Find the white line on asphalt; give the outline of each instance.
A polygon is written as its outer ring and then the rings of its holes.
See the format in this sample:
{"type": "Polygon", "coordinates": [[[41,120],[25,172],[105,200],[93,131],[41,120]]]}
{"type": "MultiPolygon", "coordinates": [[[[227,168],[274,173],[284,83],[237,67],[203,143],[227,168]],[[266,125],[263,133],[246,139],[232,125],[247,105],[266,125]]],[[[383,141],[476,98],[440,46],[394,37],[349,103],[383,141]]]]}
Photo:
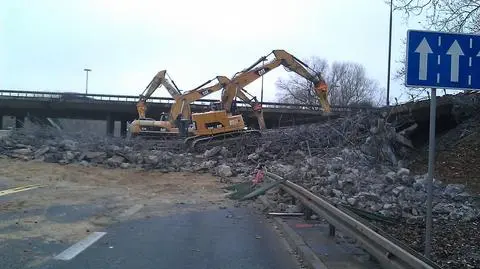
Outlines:
{"type": "Polygon", "coordinates": [[[125,218],[129,217],[134,214],[141,210],[143,208],[143,204],[136,204],[125,211],[121,214],[118,216],[121,218],[125,218]]]}
{"type": "Polygon", "coordinates": [[[437,83],[440,83],[440,73],[437,73],[437,83]]]}
{"type": "Polygon", "coordinates": [[[441,62],[440,57],[440,55],[437,56],[437,62],[439,66],[440,64],[440,60],[441,62]]]}
{"type": "Polygon", "coordinates": [[[64,261],[70,260],[87,248],[98,240],[106,234],[106,232],[95,232],[78,242],[73,245],[61,253],[54,257],[54,259],[59,260],[66,260],[64,261]]]}

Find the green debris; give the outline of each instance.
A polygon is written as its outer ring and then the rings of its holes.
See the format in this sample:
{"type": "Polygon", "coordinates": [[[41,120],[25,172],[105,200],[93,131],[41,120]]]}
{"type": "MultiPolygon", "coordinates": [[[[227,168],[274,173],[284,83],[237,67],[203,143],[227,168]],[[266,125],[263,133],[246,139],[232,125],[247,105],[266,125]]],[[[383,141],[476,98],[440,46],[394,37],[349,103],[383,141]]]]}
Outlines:
{"type": "Polygon", "coordinates": [[[378,221],[391,224],[394,224],[398,222],[398,219],[390,217],[388,217],[375,213],[360,209],[351,206],[345,205],[341,205],[338,207],[342,207],[347,210],[348,210],[357,215],[365,219],[370,220],[378,221]]]}
{"type": "Polygon", "coordinates": [[[251,182],[245,182],[226,187],[223,188],[231,191],[235,192],[226,196],[231,199],[238,200],[242,201],[255,198],[260,195],[262,195],[272,188],[286,181],[286,180],[276,175],[266,172],[266,178],[268,177],[276,179],[275,181],[264,181],[261,185],[256,185],[251,182]]]}

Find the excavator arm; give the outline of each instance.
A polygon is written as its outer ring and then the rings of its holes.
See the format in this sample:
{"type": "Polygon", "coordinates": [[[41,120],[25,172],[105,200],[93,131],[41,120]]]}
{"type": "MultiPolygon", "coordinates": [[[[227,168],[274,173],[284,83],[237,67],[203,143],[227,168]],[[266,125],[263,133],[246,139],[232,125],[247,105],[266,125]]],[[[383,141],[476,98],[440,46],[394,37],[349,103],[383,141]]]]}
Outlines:
{"type": "Polygon", "coordinates": [[[163,71],[158,72],[144,90],[140,95],[139,100],[137,104],[137,111],[140,119],[144,119],[146,115],[146,102],[157,89],[162,85],[164,86],[173,98],[181,95],[180,91],[171,78],[170,81],[167,79],[168,73],[167,75],[166,70],[161,70],[163,71]]]}
{"type": "Polygon", "coordinates": [[[325,112],[330,112],[330,106],[327,97],[328,86],[322,76],[318,74],[306,64],[294,56],[284,50],[274,50],[268,55],[261,58],[249,67],[235,74],[230,83],[226,87],[222,95],[222,103],[227,112],[230,112],[233,100],[237,96],[239,91],[238,89],[242,89],[246,86],[265,74],[281,65],[282,65],[289,70],[298,74],[313,83],[315,92],[318,97],[325,112]],[[266,58],[272,54],[275,56],[274,59],[264,64],[258,65],[268,59],[266,58]]]}
{"type": "MultiPolygon", "coordinates": [[[[252,107],[254,115],[255,115],[258,121],[259,127],[262,130],[266,128],[266,125],[263,117],[262,106],[255,96],[251,96],[248,92],[243,89],[241,89],[236,92],[236,96],[246,103],[250,105],[252,107]]],[[[226,111],[229,112],[229,110],[226,111]]]]}
{"type": "Polygon", "coordinates": [[[173,122],[180,114],[182,119],[190,119],[191,115],[191,111],[190,104],[195,101],[200,99],[210,94],[218,91],[224,88],[230,81],[227,77],[223,76],[218,76],[214,79],[212,79],[195,88],[176,97],[174,103],[171,107],[169,115],[169,121],[173,122]],[[211,86],[203,87],[209,84],[216,79],[217,83],[211,86]]]}

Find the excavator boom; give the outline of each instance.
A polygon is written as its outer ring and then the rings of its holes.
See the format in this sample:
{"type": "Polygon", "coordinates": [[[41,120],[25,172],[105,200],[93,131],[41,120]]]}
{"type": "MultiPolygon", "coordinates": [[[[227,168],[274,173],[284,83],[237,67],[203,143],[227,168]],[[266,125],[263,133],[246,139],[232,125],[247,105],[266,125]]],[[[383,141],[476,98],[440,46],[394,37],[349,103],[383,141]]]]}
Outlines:
{"type": "Polygon", "coordinates": [[[191,113],[190,104],[195,101],[200,99],[210,94],[218,91],[224,88],[230,81],[227,77],[223,76],[218,76],[214,79],[212,79],[193,89],[178,96],[174,97],[175,101],[170,110],[169,117],[170,121],[174,121],[180,114],[182,119],[188,119],[191,117],[191,113]],[[219,81],[215,84],[207,87],[202,87],[208,84],[215,80],[219,81]]]}
{"type": "MultiPolygon", "coordinates": [[[[222,102],[228,113],[231,108],[233,100],[238,94],[238,89],[242,89],[246,86],[265,74],[281,65],[282,65],[289,70],[298,74],[313,83],[315,92],[318,97],[325,112],[330,112],[330,106],[327,97],[327,93],[328,87],[321,74],[318,74],[306,64],[294,56],[284,50],[274,50],[269,55],[262,57],[251,66],[234,75],[230,82],[227,86],[222,96],[222,102]],[[259,64],[265,61],[271,54],[275,55],[274,59],[264,64],[260,65],[259,64]]],[[[239,96],[242,100],[244,99],[239,96]]]]}
{"type": "Polygon", "coordinates": [[[170,82],[167,78],[168,74],[166,73],[166,69],[158,72],[144,90],[140,95],[140,98],[137,104],[137,111],[140,119],[144,119],[146,116],[146,102],[158,88],[162,85],[166,88],[170,95],[174,98],[182,94],[176,86],[174,82],[170,78],[170,82]]]}

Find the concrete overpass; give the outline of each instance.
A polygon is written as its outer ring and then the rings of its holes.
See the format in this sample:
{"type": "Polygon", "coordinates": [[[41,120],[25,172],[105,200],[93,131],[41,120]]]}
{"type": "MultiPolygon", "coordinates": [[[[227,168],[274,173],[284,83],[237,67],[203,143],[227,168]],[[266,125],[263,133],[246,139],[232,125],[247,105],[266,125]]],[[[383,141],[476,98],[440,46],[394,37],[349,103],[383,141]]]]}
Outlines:
{"type": "MultiPolygon", "coordinates": [[[[126,96],[114,95],[47,92],[0,90],[0,119],[7,115],[16,117],[17,126],[21,126],[26,116],[33,115],[37,117],[103,120],[107,120],[107,134],[113,134],[114,121],[120,121],[122,133],[126,131],[127,122],[137,118],[136,104],[139,96],[126,96]]],[[[267,102],[263,102],[263,108],[265,121],[268,128],[321,121],[345,113],[356,112],[366,108],[338,107],[333,107],[331,115],[325,115],[320,106],[312,106],[267,102]]],[[[163,112],[168,112],[173,100],[172,98],[154,97],[149,98],[147,116],[157,118],[163,112]]],[[[242,114],[247,124],[254,128],[258,127],[256,119],[249,105],[242,102],[237,102],[237,111],[242,114]]],[[[202,99],[191,104],[193,112],[206,111],[211,103],[219,100],[202,99]]]]}

